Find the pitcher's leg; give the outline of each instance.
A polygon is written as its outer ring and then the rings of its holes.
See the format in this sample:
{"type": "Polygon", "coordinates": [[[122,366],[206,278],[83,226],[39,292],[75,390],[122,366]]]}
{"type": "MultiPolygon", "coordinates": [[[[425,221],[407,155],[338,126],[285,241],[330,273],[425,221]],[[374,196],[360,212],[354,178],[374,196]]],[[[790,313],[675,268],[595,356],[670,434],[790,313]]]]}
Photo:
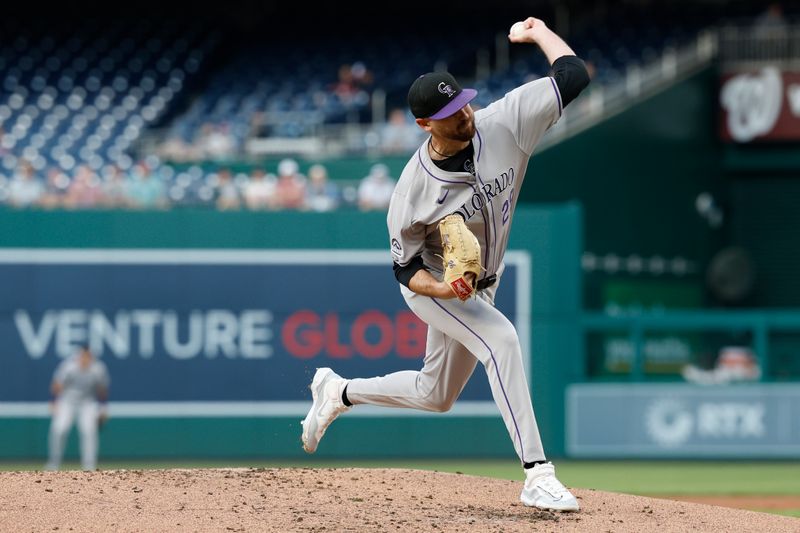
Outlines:
{"type": "Polygon", "coordinates": [[[522,463],[546,460],[534,412],[522,361],[522,354],[518,338],[514,335],[509,334],[508,338],[496,345],[490,358],[484,361],[485,368],[495,402],[499,407],[510,436],[514,439],[516,435],[515,447],[522,463]]]}
{"type": "Polygon", "coordinates": [[[459,341],[484,364],[495,401],[502,415],[515,449],[523,463],[544,460],[545,456],[533,410],[518,337],[513,324],[485,298],[480,297],[463,302],[456,300],[440,300],[427,297],[407,298],[412,310],[426,322],[434,324],[449,337],[459,341]]]}
{"type": "Polygon", "coordinates": [[[419,371],[400,371],[380,377],[361,379],[351,379],[347,386],[347,398],[354,404],[367,404],[394,407],[404,407],[430,411],[441,412],[449,410],[466,384],[473,372],[477,362],[474,356],[459,343],[433,328],[429,326],[426,345],[426,354],[423,368],[419,371]]]}

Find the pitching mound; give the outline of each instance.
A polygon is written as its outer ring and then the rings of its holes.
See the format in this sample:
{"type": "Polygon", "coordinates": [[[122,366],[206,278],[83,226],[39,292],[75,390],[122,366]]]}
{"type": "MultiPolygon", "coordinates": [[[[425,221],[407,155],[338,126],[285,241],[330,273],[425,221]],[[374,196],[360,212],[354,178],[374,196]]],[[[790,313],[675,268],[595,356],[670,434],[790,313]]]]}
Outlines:
{"type": "Polygon", "coordinates": [[[799,519],[727,508],[587,490],[574,490],[583,510],[578,513],[555,513],[524,507],[518,500],[521,482],[425,471],[362,469],[207,469],[199,470],[138,470],[91,472],[12,472],[0,473],[0,532],[76,531],[250,531],[401,532],[446,531],[504,532],[519,531],[641,532],[732,531],[785,532],[800,530],[799,519]]]}

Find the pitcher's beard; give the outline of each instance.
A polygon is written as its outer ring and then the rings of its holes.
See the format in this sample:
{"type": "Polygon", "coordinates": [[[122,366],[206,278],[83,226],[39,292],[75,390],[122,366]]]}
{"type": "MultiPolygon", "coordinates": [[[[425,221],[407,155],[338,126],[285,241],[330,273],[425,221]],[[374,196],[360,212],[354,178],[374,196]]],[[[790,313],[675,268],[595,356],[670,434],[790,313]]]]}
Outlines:
{"type": "Polygon", "coordinates": [[[463,128],[460,128],[453,134],[452,139],[457,140],[463,142],[470,141],[474,137],[475,133],[475,129],[474,122],[471,122],[463,128]]]}

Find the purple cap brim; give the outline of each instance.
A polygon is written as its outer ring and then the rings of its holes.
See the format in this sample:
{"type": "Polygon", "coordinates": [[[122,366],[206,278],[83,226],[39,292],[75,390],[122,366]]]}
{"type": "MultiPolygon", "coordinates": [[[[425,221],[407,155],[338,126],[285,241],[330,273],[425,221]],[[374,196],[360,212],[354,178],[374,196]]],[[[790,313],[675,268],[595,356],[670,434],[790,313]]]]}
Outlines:
{"type": "Polygon", "coordinates": [[[436,113],[427,118],[438,120],[446,118],[452,115],[472,101],[477,95],[477,90],[469,88],[465,88],[446,105],[436,113]]]}

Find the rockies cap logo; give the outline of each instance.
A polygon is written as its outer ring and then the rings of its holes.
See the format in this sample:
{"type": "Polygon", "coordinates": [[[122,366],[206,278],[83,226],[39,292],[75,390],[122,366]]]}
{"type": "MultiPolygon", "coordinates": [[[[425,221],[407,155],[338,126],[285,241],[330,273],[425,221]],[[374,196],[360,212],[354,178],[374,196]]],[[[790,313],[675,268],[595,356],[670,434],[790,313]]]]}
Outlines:
{"type": "Polygon", "coordinates": [[[450,98],[452,98],[456,93],[455,89],[453,89],[451,85],[447,84],[444,82],[439,83],[439,84],[437,88],[439,92],[446,95],[450,98]]]}

